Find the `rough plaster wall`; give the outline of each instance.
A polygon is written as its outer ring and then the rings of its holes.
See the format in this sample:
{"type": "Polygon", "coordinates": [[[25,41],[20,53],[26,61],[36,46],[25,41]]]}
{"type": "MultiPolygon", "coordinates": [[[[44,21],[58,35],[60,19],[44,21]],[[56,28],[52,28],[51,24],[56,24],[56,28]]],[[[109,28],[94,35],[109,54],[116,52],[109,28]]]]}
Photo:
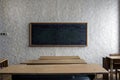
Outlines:
{"type": "Polygon", "coordinates": [[[0,22],[0,28],[3,28],[3,31],[7,32],[8,36],[0,36],[0,40],[4,40],[4,42],[0,41],[0,51],[1,49],[0,57],[3,57],[8,58],[10,64],[14,64],[19,63],[25,60],[32,59],[36,59],[44,55],[50,55],[54,56],[63,55],[63,56],[68,55],[77,55],[84,59],[89,63],[94,63],[101,64],[102,62],[102,57],[105,56],[109,55],[111,53],[117,53],[119,48],[119,39],[118,41],[119,34],[118,30],[119,26],[118,11],[119,13],[118,6],[118,0],[0,0],[0,5],[1,3],[2,8],[0,8],[0,11],[4,11],[0,15],[1,18],[2,15],[2,22],[0,18],[0,22]],[[28,47],[29,39],[28,33],[29,35],[28,27],[30,22],[87,22],[88,24],[88,46],[86,47],[28,47]]]}
{"type": "MultiPolygon", "coordinates": [[[[6,29],[4,23],[4,8],[3,7],[2,0],[0,0],[0,33],[6,32],[6,29]]],[[[6,50],[5,49],[6,47],[7,49],[6,44],[8,44],[6,41],[6,37],[4,36],[0,36],[0,57],[3,57],[2,52],[3,54],[6,50]]]]}

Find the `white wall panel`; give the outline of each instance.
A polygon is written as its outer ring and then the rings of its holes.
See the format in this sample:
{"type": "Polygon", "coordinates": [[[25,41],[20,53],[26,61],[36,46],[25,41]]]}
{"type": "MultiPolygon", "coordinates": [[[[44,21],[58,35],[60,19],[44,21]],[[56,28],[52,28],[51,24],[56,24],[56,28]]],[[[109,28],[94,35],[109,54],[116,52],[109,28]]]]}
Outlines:
{"type": "Polygon", "coordinates": [[[69,55],[77,55],[84,59],[89,63],[94,63],[101,64],[102,60],[102,57],[105,56],[109,55],[111,53],[117,53],[119,50],[119,31],[118,33],[119,27],[119,20],[118,16],[119,10],[118,5],[119,7],[118,1],[120,0],[0,0],[0,5],[2,8],[0,7],[0,11],[4,11],[0,13],[0,29],[1,27],[4,32],[5,29],[8,34],[7,36],[1,37],[0,35],[0,40],[4,40],[0,42],[0,48],[1,52],[0,53],[0,57],[4,57],[9,59],[10,64],[14,64],[19,63],[25,60],[32,59],[36,59],[44,55],[64,55],[62,56],[69,55]],[[87,22],[88,24],[88,46],[86,47],[28,47],[29,42],[29,38],[28,33],[29,35],[28,27],[30,22],[87,22]]]}

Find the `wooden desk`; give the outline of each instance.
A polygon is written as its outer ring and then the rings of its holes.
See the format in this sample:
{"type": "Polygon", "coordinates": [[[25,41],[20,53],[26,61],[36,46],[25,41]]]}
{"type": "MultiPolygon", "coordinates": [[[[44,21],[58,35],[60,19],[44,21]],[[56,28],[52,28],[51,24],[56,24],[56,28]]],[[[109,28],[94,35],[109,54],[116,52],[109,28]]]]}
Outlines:
{"type": "Polygon", "coordinates": [[[37,75],[37,76],[40,75],[38,76],[45,75],[51,75],[49,76],[54,75],[59,75],[57,76],[62,75],[66,76],[69,75],[81,75],[85,74],[89,75],[87,74],[91,75],[102,74],[106,74],[108,73],[105,69],[98,65],[94,64],[70,64],[66,65],[14,65],[4,68],[1,70],[0,71],[0,75],[4,75],[8,74],[13,76],[12,79],[14,79],[13,77],[17,75],[17,78],[14,80],[20,80],[18,76],[23,76],[23,75],[27,76],[25,75],[29,76],[27,75],[31,76],[34,75],[32,76],[37,75]]]}
{"type": "Polygon", "coordinates": [[[40,58],[38,59],[43,60],[61,60],[64,59],[62,60],[67,59],[80,59],[80,57],[78,56],[40,56],[40,58]]]}
{"type": "Polygon", "coordinates": [[[96,64],[71,64],[67,65],[14,65],[4,68],[1,70],[0,71],[1,76],[3,74],[19,75],[67,75],[74,74],[72,75],[85,74],[104,74],[108,73],[105,69],[100,66],[96,64]]]}
{"type": "Polygon", "coordinates": [[[78,59],[76,60],[72,59],[74,60],[29,60],[25,62],[21,63],[21,64],[34,65],[44,65],[42,64],[46,65],[50,64],[48,65],[53,64],[51,65],[56,64],[86,64],[86,63],[83,59],[79,59],[78,61],[78,59]]]}
{"type": "Polygon", "coordinates": [[[69,65],[14,65],[4,68],[1,70],[0,69],[0,74],[100,74],[107,73],[107,71],[102,67],[96,64],[71,64],[69,65]]]}
{"type": "Polygon", "coordinates": [[[113,61],[116,60],[120,60],[120,56],[108,56],[107,58],[111,59],[110,60],[110,79],[113,80],[113,61]]]}
{"type": "Polygon", "coordinates": [[[5,59],[0,58],[0,68],[7,67],[8,65],[8,61],[9,60],[5,59]]]}

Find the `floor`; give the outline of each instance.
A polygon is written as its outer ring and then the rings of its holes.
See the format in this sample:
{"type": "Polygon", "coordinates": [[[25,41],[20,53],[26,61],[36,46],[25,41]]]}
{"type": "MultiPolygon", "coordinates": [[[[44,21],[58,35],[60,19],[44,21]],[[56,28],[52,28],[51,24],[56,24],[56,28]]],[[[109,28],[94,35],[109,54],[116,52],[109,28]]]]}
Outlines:
{"type": "MultiPolygon", "coordinates": [[[[2,79],[0,76],[0,80],[11,80],[11,76],[9,75],[6,75],[2,76],[2,79]]],[[[95,80],[103,80],[102,77],[102,75],[97,75],[97,79],[95,80]]],[[[113,80],[115,80],[115,75],[114,78],[113,80]]]]}
{"type": "Polygon", "coordinates": [[[1,77],[0,75],[0,80],[11,80],[11,76],[9,75],[2,75],[1,77]]]}

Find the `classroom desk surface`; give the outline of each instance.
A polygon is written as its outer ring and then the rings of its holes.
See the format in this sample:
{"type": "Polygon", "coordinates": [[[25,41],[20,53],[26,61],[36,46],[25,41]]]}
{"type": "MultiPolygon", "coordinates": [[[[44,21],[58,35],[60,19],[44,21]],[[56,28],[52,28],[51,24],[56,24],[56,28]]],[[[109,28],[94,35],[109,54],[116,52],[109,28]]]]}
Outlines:
{"type": "Polygon", "coordinates": [[[8,60],[3,58],[0,58],[0,68],[7,67],[8,65],[8,60]]]}
{"type": "Polygon", "coordinates": [[[109,59],[114,59],[112,60],[119,59],[120,59],[120,56],[108,56],[109,59]]]}
{"type": "Polygon", "coordinates": [[[39,74],[43,74],[41,75],[46,74],[101,74],[108,73],[103,67],[96,64],[70,64],[66,65],[12,65],[8,67],[4,68],[0,70],[0,74],[37,74],[35,75],[39,74]]]}
{"type": "Polygon", "coordinates": [[[25,62],[21,63],[22,64],[29,64],[34,65],[47,64],[86,64],[86,62],[82,59],[77,60],[79,59],[76,60],[72,59],[73,60],[69,59],[71,60],[29,60],[25,62]]]}
{"type": "Polygon", "coordinates": [[[1,63],[7,60],[7,59],[0,58],[0,63],[1,63]]]}

